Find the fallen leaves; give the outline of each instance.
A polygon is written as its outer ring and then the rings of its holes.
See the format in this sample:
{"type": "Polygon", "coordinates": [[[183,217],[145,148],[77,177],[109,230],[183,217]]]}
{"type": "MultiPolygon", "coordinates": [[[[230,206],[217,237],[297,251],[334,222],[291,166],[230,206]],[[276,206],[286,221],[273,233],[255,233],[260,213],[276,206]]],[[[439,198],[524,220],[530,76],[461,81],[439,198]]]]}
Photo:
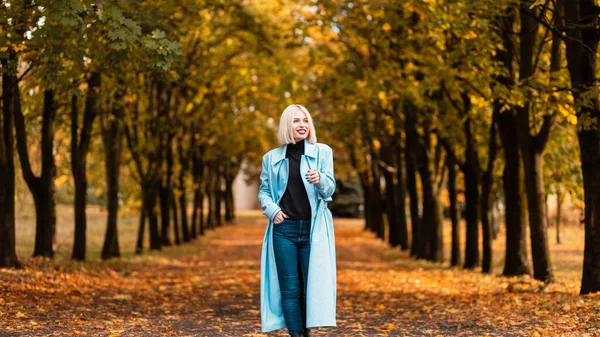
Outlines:
{"type": "MultiPolygon", "coordinates": [[[[260,245],[264,229],[263,222],[253,219],[212,231],[200,240],[184,248],[188,254],[173,258],[158,256],[141,256],[103,263],[98,262],[76,263],[43,259],[24,259],[24,270],[0,270],[0,332],[36,336],[82,335],[93,336],[215,336],[250,337],[287,336],[285,330],[261,334],[259,299],[260,245]]],[[[392,249],[364,230],[360,220],[336,220],[336,231],[338,262],[338,327],[314,330],[314,336],[501,336],[592,336],[600,330],[600,294],[577,295],[578,276],[559,278],[559,282],[547,286],[528,277],[504,277],[479,273],[411,259],[407,253],[392,249]]]]}

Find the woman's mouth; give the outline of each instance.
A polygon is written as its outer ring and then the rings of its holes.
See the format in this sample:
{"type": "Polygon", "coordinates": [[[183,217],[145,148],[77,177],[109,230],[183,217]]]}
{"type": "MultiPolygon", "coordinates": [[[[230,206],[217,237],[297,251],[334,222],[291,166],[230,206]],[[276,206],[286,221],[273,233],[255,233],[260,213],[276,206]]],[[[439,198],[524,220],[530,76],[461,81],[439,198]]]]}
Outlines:
{"type": "Polygon", "coordinates": [[[296,131],[299,132],[297,133],[304,135],[307,131],[308,130],[300,129],[296,131]]]}

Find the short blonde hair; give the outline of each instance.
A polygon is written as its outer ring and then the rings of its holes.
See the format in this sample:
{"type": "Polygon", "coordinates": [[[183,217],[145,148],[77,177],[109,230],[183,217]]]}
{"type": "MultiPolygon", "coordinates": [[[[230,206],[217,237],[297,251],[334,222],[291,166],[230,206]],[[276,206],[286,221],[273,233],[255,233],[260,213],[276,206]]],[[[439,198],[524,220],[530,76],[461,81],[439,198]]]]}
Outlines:
{"type": "Polygon", "coordinates": [[[308,120],[308,125],[309,133],[306,139],[311,143],[316,143],[317,141],[316,133],[312,118],[308,110],[304,106],[297,104],[291,104],[284,110],[281,116],[279,124],[278,133],[278,139],[279,143],[283,145],[292,143],[295,144],[293,133],[293,124],[294,114],[299,110],[303,112],[306,116],[308,120]]]}

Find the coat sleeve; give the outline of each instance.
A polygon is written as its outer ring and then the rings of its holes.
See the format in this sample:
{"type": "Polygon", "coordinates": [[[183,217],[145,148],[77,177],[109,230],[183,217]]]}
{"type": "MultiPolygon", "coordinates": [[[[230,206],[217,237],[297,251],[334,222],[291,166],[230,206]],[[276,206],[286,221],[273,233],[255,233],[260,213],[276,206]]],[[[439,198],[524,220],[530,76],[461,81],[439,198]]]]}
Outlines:
{"type": "Polygon", "coordinates": [[[270,165],[268,165],[268,155],[264,155],[262,161],[262,170],[260,175],[261,183],[259,190],[258,197],[260,203],[263,210],[263,214],[268,217],[271,222],[275,216],[280,209],[280,207],[274,202],[273,197],[271,193],[271,188],[269,178],[269,173],[270,165]]]}
{"type": "Polygon", "coordinates": [[[322,145],[321,149],[321,153],[319,155],[319,167],[320,181],[315,185],[321,197],[325,199],[331,198],[335,190],[336,184],[334,176],[333,158],[332,151],[330,147],[326,145],[322,145]]]}

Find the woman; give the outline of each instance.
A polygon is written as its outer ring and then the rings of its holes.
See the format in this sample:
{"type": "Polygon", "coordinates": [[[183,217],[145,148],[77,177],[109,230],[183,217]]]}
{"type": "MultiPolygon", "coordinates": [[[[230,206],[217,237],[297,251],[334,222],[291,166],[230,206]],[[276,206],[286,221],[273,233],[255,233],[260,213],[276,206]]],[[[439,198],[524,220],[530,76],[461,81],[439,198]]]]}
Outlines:
{"type": "Polygon", "coordinates": [[[287,326],[290,336],[309,336],[311,327],[336,326],[336,276],[335,243],[332,216],[327,207],[335,188],[332,151],[330,147],[316,142],[316,134],[311,115],[305,107],[293,103],[283,111],[279,124],[278,139],[283,146],[272,150],[263,156],[260,188],[258,197],[264,212],[269,220],[262,247],[261,266],[261,309],[262,331],[267,332],[287,326]]]}

